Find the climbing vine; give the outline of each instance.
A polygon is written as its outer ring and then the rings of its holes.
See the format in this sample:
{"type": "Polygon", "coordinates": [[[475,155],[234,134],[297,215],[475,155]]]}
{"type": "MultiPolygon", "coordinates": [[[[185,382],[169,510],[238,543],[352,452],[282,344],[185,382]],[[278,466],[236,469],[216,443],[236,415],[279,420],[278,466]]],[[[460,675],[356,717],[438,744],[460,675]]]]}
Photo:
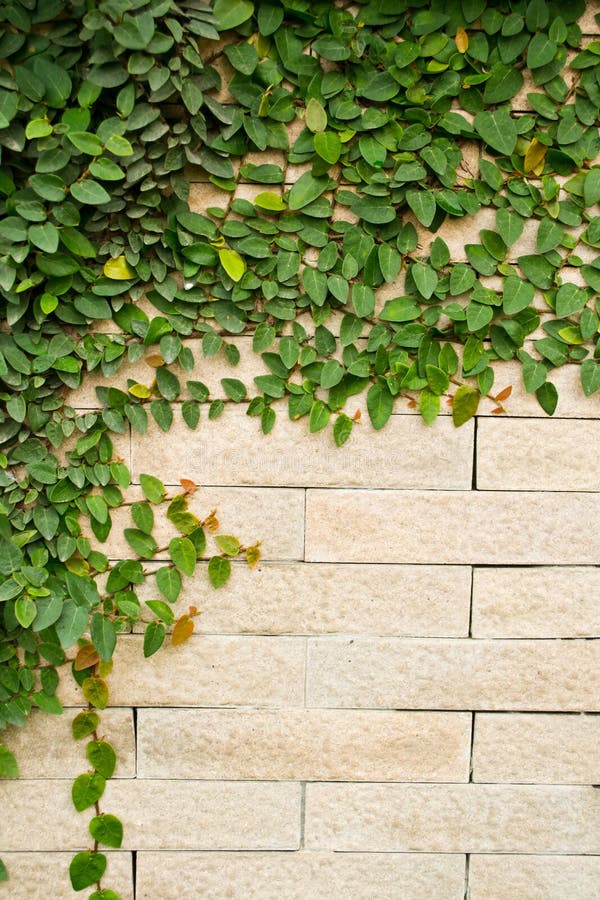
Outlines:
{"type": "MultiPolygon", "coordinates": [[[[0,0],[0,294],[4,324],[0,342],[0,726],[22,726],[33,707],[57,714],[59,669],[69,660],[91,706],[80,721],[91,723],[85,798],[90,799],[111,773],[95,722],[117,638],[145,620],[145,654],[157,650],[171,627],[175,643],[193,630],[193,610],[176,619],[172,609],[185,577],[206,554],[205,536],[215,525],[214,515],[201,520],[187,509],[192,483],[168,501],[167,518],[180,535],[161,548],[153,536],[154,506],[167,501],[160,480],[141,475],[141,495],[131,499],[129,468],[115,455],[111,435],[154,428],[167,432],[178,415],[190,429],[240,403],[268,434],[280,411],[317,432],[331,425],[335,444],[343,445],[361,420],[348,401],[364,392],[370,423],[379,430],[395,411],[415,406],[430,425],[448,402],[456,426],[475,416],[483,396],[502,414],[512,387],[494,387],[504,360],[519,362],[525,390],[551,415],[559,402],[553,371],[575,366],[585,395],[600,391],[600,137],[600,41],[581,36],[585,0],[563,4],[537,0],[406,2],[387,0],[336,4],[323,0],[87,0],[0,0]],[[122,505],[129,506],[133,524],[122,532],[136,558],[112,566],[101,548],[122,505]],[[112,384],[97,388],[97,409],[77,410],[77,390],[88,374],[103,374],[112,384]],[[159,599],[141,604],[136,593],[149,559],[169,555],[153,577],[159,599]],[[208,371],[215,356],[232,366],[216,394],[194,376],[196,366],[208,371]],[[236,376],[242,337],[250,337],[257,373],[251,384],[236,376]],[[456,253],[438,230],[461,219],[469,242],[456,253]],[[189,182],[207,181],[216,200],[205,209],[195,202],[189,182]]],[[[103,867],[97,844],[119,830],[110,816],[95,811],[94,849],[77,856],[71,872],[74,887],[95,885],[103,867]]],[[[218,534],[207,572],[214,587],[226,583],[232,558],[242,554],[254,566],[261,551],[218,534]]],[[[0,744],[0,775],[15,777],[18,767],[9,750],[0,744]]],[[[115,896],[98,886],[95,899],[115,896]]],[[[79,779],[73,801],[83,804],[79,779]]]]}

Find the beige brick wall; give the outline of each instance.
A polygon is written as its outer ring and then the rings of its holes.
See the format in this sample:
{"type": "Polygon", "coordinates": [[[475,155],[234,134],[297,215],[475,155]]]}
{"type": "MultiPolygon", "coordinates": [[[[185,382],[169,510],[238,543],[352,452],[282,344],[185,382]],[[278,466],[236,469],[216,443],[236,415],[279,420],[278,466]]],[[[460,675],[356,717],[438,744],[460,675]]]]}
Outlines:
{"type": "MultiPolygon", "coordinates": [[[[204,564],[186,586],[177,607],[199,606],[198,635],[145,661],[139,632],[121,640],[110,681],[112,707],[102,715],[102,731],[120,753],[117,778],[109,784],[102,808],[125,821],[124,850],[110,855],[107,883],[126,900],[474,900],[597,900],[600,896],[600,632],[600,394],[584,398],[575,365],[552,372],[560,397],[554,420],[523,389],[518,364],[498,364],[495,389],[513,386],[506,417],[491,416],[492,403],[482,402],[478,419],[456,431],[445,408],[434,428],[427,428],[404,400],[383,432],[372,432],[365,414],[347,446],[336,451],[330,433],[308,436],[306,424],[290,423],[284,408],[273,433],[266,439],[242,408],[228,408],[222,418],[188,432],[177,409],[171,434],[123,435],[115,443],[135,475],[128,499],[140,498],[139,473],[156,473],[172,486],[185,476],[203,485],[190,504],[201,513],[218,506],[222,528],[248,542],[261,538],[264,557],[256,572],[234,563],[231,584],[219,593],[208,590],[204,564]]],[[[68,741],[70,721],[82,704],[82,694],[67,677],[60,691],[69,712],[62,718],[34,715],[26,731],[5,735],[21,762],[22,780],[0,785],[0,850],[13,878],[0,899],[71,898],[67,874],[70,852],[86,847],[87,816],[72,811],[69,779],[86,768],[83,748],[68,741]]],[[[220,357],[203,361],[197,340],[186,341],[197,361],[192,375],[222,397],[221,378],[233,374],[249,384],[262,368],[246,337],[239,337],[241,363],[234,374],[220,357]]],[[[440,230],[456,259],[464,258],[465,222],[456,220],[440,230]]],[[[193,204],[200,210],[226,196],[209,184],[193,184],[193,204]]],[[[97,406],[94,387],[107,381],[96,376],[71,397],[81,410],[97,406]]],[[[129,514],[119,511],[106,551],[116,560],[128,553],[118,535],[129,514]]],[[[152,371],[140,362],[109,380],[122,387],[129,376],[149,383],[152,371]]],[[[597,2],[588,4],[583,29],[593,35],[597,2]]],[[[532,232],[526,230],[514,256],[532,250],[532,232]]],[[[256,194],[255,186],[242,185],[239,196],[256,194]]],[[[388,285],[385,296],[398,294],[399,285],[388,285]]],[[[476,228],[490,224],[485,210],[476,228]]],[[[171,534],[161,525],[160,543],[171,534]]]]}

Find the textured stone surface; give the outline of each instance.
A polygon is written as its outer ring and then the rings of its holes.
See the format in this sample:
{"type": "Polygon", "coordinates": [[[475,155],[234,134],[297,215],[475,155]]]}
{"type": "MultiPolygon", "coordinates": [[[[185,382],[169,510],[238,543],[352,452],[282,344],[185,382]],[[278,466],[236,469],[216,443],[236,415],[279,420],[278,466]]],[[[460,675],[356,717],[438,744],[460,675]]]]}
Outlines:
{"type": "Polygon", "coordinates": [[[308,784],[306,790],[306,848],[313,850],[345,850],[449,852],[597,853],[600,849],[600,794],[592,788],[543,786],[434,785],[406,785],[308,784]]]}
{"type": "Polygon", "coordinates": [[[597,900],[600,881],[600,857],[578,856],[512,856],[474,855],[470,857],[469,876],[469,900],[567,900],[597,900]]]}
{"type": "MultiPolygon", "coordinates": [[[[250,849],[298,849],[300,829],[300,785],[281,783],[125,780],[108,781],[101,808],[118,812],[124,826],[124,849],[250,849]]],[[[0,799],[13,814],[0,820],[0,847],[7,850],[18,850],[25,847],[42,850],[79,850],[85,841],[85,820],[72,806],[68,781],[47,780],[42,791],[38,781],[4,782],[0,789],[0,799]]]]}
{"type": "MultiPolygon", "coordinates": [[[[202,633],[308,634],[339,633],[366,633],[386,635],[459,637],[468,635],[471,580],[470,567],[370,565],[354,564],[264,563],[252,571],[243,563],[233,565],[231,580],[225,591],[206,590],[207,575],[203,565],[193,578],[185,581],[181,597],[175,608],[181,615],[191,603],[203,610],[197,625],[202,633]]],[[[139,596],[150,599],[157,596],[152,580],[146,589],[138,591],[139,596]]]]}
{"type": "MultiPolygon", "coordinates": [[[[73,741],[71,726],[72,720],[82,709],[67,709],[61,716],[52,716],[35,710],[28,720],[25,728],[10,728],[3,732],[1,740],[15,755],[18,761],[20,777],[31,779],[61,778],[72,779],[89,767],[85,754],[85,742],[73,741]]],[[[131,778],[135,776],[135,739],[133,725],[133,714],[131,709],[108,709],[100,713],[101,721],[99,732],[114,746],[117,756],[117,766],[114,777],[131,778]]],[[[69,673],[64,672],[64,681],[70,680],[69,673]]]]}
{"type": "Polygon", "coordinates": [[[476,714],[475,719],[473,754],[473,781],[478,782],[493,782],[571,784],[596,784],[600,782],[600,717],[576,715],[536,715],[476,714]]]}
{"type": "Polygon", "coordinates": [[[307,706],[377,708],[513,710],[600,710],[600,642],[576,641],[415,640],[358,637],[309,639],[307,694],[307,706]]]}
{"type": "Polygon", "coordinates": [[[461,855],[395,854],[338,854],[300,851],[293,853],[237,853],[205,854],[139,853],[137,860],[137,900],[196,900],[199,896],[206,900],[260,900],[340,900],[345,897],[354,900],[431,900],[435,897],[447,900],[463,900],[465,861],[461,855]]]}
{"type": "MultiPolygon", "coordinates": [[[[9,900],[69,900],[82,897],[81,892],[76,892],[71,888],[69,876],[69,867],[73,854],[65,852],[6,852],[2,850],[2,858],[8,870],[10,878],[8,883],[0,886],[0,896],[9,900]]],[[[130,853],[107,851],[108,862],[105,885],[118,892],[121,900],[133,900],[132,858],[130,853]]]]}
{"type": "MultiPolygon", "coordinates": [[[[303,557],[304,547],[304,492],[299,489],[264,489],[245,487],[214,488],[208,487],[198,491],[189,501],[189,509],[203,519],[216,507],[221,533],[235,534],[246,546],[262,540],[261,552],[266,559],[298,559],[303,557]]],[[[124,506],[113,514],[113,529],[108,539],[100,548],[111,558],[129,558],[133,553],[123,539],[123,528],[132,527],[133,523],[128,509],[124,506]]],[[[164,547],[177,532],[166,517],[167,504],[163,505],[160,512],[156,510],[153,534],[160,547],[164,547]]],[[[132,487],[127,493],[127,499],[132,501],[142,499],[141,488],[132,487]]],[[[149,474],[160,475],[160,466],[149,465],[149,474]]],[[[181,491],[180,485],[168,492],[171,497],[181,491]]],[[[184,466],[179,477],[189,477],[188,470],[184,466]]],[[[208,552],[216,552],[209,536],[208,552]]],[[[156,554],[157,559],[166,559],[166,551],[156,554]]],[[[193,445],[188,445],[189,453],[193,452],[193,445]]]]}
{"type": "Polygon", "coordinates": [[[531,568],[474,568],[473,575],[472,633],[474,637],[505,637],[509,638],[530,637],[590,637],[600,635],[600,569],[593,567],[580,568],[568,566],[561,566],[531,568]]]}
{"type": "Polygon", "coordinates": [[[261,433],[259,420],[246,415],[244,408],[229,410],[228,428],[202,428],[190,441],[188,428],[182,421],[172,428],[169,441],[157,444],[155,434],[132,435],[132,460],[134,473],[158,471],[167,483],[177,484],[182,472],[202,484],[286,486],[349,486],[445,489],[469,489],[471,485],[471,466],[473,455],[473,422],[458,430],[454,427],[449,417],[443,417],[434,429],[426,426],[418,416],[394,415],[385,432],[375,432],[367,421],[356,428],[351,440],[341,448],[336,448],[329,430],[308,436],[304,425],[291,421],[285,413],[272,433],[266,436],[261,433]]]}
{"type": "Polygon", "coordinates": [[[316,781],[426,781],[460,782],[469,780],[471,716],[465,713],[420,713],[337,710],[266,711],[262,710],[164,710],[146,709],[138,712],[138,776],[144,778],[183,778],[316,781]]]}
{"type": "Polygon", "coordinates": [[[477,489],[482,490],[564,491],[600,491],[600,473],[589,449],[600,444],[600,420],[593,421],[500,419],[481,420],[477,435],[477,489]]]}
{"type": "MultiPolygon", "coordinates": [[[[110,678],[111,703],[116,706],[275,706],[302,706],[304,689],[305,641],[301,638],[273,637],[194,636],[179,647],[166,646],[149,660],[143,658],[141,634],[121,638],[115,656],[114,668],[110,678]]],[[[72,679],[66,679],[62,690],[65,701],[71,703],[81,702],[81,692],[72,679]]]]}
{"type": "Polygon", "coordinates": [[[430,563],[545,563],[596,564],[600,555],[600,506],[598,493],[537,493],[533,504],[529,494],[514,492],[415,492],[342,490],[335,491],[309,490],[307,494],[306,517],[306,559],[313,561],[352,561],[430,563]]]}

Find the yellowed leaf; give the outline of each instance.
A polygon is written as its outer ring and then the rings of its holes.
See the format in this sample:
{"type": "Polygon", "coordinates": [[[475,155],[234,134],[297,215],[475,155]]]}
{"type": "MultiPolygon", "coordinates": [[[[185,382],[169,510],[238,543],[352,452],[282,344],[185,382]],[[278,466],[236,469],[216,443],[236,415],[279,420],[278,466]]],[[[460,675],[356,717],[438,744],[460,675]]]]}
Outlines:
{"type": "Polygon", "coordinates": [[[128,388],[129,393],[136,397],[141,399],[145,399],[151,396],[151,392],[150,388],[143,384],[139,383],[135,383],[128,388]]]}
{"type": "Polygon", "coordinates": [[[103,272],[106,277],[113,280],[128,280],[134,278],[135,274],[130,268],[123,254],[115,259],[111,259],[106,262],[103,268],[103,272]]]}
{"type": "Polygon", "coordinates": [[[190,616],[184,613],[177,621],[174,628],[171,640],[172,645],[176,646],[186,642],[192,634],[194,630],[194,623],[190,616]]]}
{"type": "Polygon", "coordinates": [[[457,49],[460,53],[465,53],[469,46],[469,40],[468,35],[463,28],[458,28],[456,33],[455,40],[456,45],[457,49]]]}
{"type": "Polygon", "coordinates": [[[524,170],[526,173],[534,171],[542,164],[545,158],[547,150],[546,146],[538,141],[537,138],[533,138],[529,145],[524,158],[524,170]]]}
{"type": "Polygon", "coordinates": [[[255,568],[260,560],[261,556],[261,552],[258,543],[246,549],[246,560],[248,564],[251,568],[255,568]]]}

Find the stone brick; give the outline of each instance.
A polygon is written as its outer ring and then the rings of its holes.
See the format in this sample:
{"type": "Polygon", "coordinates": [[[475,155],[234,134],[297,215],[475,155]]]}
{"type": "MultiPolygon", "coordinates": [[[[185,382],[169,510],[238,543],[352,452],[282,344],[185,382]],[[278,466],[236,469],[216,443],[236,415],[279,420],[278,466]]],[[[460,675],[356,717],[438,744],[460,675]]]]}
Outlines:
{"type": "MultiPolygon", "coordinates": [[[[301,706],[303,702],[305,658],[305,640],[301,638],[245,636],[241,637],[193,636],[182,647],[167,645],[147,661],[143,656],[141,634],[121,637],[114,658],[114,668],[110,678],[111,704],[117,706],[259,706],[273,707],[301,706]]],[[[81,692],[73,680],[66,678],[62,690],[64,698],[71,706],[82,702],[81,692]]]]}
{"type": "MultiPolygon", "coordinates": [[[[2,888],[2,896],[14,900],[46,900],[50,897],[54,900],[74,900],[83,896],[71,888],[69,876],[69,867],[73,854],[65,852],[6,852],[2,851],[2,858],[9,872],[9,883],[2,888]]],[[[108,859],[105,884],[118,893],[122,900],[133,900],[133,888],[132,861],[130,853],[107,851],[103,849],[108,859]]],[[[42,814],[48,816],[48,807],[42,814]]]]}
{"type": "Polygon", "coordinates": [[[476,637],[518,638],[523,637],[551,638],[556,637],[591,637],[600,635],[600,570],[595,567],[554,566],[526,568],[475,568],[473,574],[472,635],[476,637]]]}
{"type": "Polygon", "coordinates": [[[540,419],[535,421],[511,418],[495,419],[481,420],[477,435],[477,489],[482,490],[561,491],[598,491],[600,487],[600,475],[590,456],[590,448],[600,444],[600,420],[582,421],[540,419]]]}
{"type": "Polygon", "coordinates": [[[494,641],[465,639],[431,640],[357,637],[309,639],[307,690],[307,705],[313,707],[387,708],[404,709],[557,710],[582,711],[600,709],[600,642],[578,641],[494,641]]]}
{"type": "MultiPolygon", "coordinates": [[[[2,736],[2,741],[15,755],[18,761],[20,778],[29,779],[73,778],[89,768],[85,753],[85,743],[73,741],[71,726],[72,720],[82,709],[66,709],[61,716],[53,716],[34,710],[28,719],[25,728],[9,728],[2,736]]],[[[101,723],[101,732],[114,747],[117,755],[117,766],[114,777],[130,778],[135,777],[135,742],[132,709],[108,709],[100,713],[101,723]]],[[[69,671],[63,673],[63,681],[72,681],[69,671]]]]}
{"type": "Polygon", "coordinates": [[[474,855],[470,857],[469,876],[469,900],[566,900],[597,900],[600,881],[600,857],[580,856],[546,856],[474,855]]]}
{"type": "Polygon", "coordinates": [[[600,782],[600,716],[534,714],[530,715],[476,714],[475,721],[473,756],[473,780],[477,782],[541,783],[562,784],[592,784],[600,782]]]}
{"type": "MultiPolygon", "coordinates": [[[[272,850],[298,849],[300,824],[300,785],[286,783],[216,782],[165,780],[121,780],[109,780],[102,801],[102,810],[117,812],[124,825],[124,849],[219,850],[223,849],[272,850]]],[[[5,850],[37,849],[42,850],[79,850],[86,841],[86,818],[76,812],[71,801],[69,780],[48,780],[44,782],[24,780],[2,784],[0,795],[4,808],[11,808],[11,816],[0,819],[0,846],[5,850]]]]}
{"type": "Polygon", "coordinates": [[[578,24],[581,29],[583,34],[597,37],[598,33],[598,24],[595,18],[600,12],[600,5],[597,0],[587,0],[583,14],[578,20],[578,24]]]}
{"type": "Polygon", "coordinates": [[[146,709],[138,712],[138,776],[144,778],[227,779],[281,781],[419,781],[466,782],[469,778],[471,715],[466,713],[423,713],[346,710],[168,710],[146,709]]]}
{"type": "MultiPolygon", "coordinates": [[[[558,393],[558,402],[554,418],[598,418],[600,414],[600,392],[586,398],[580,383],[580,372],[577,366],[566,365],[552,371],[548,379],[556,386],[558,393]]],[[[521,364],[517,361],[499,362],[494,364],[496,375],[494,393],[512,385],[512,395],[503,404],[510,416],[523,416],[546,419],[546,415],[537,400],[535,394],[527,393],[524,388],[522,379],[521,364]]],[[[494,405],[482,402],[479,415],[490,415],[494,405]]]]}
{"type": "MultiPolygon", "coordinates": [[[[202,610],[197,627],[202,633],[225,634],[233,633],[282,634],[365,633],[382,635],[467,637],[468,633],[471,584],[471,570],[465,566],[408,566],[351,564],[271,563],[266,562],[251,570],[243,563],[233,564],[231,580],[224,591],[206,590],[207,578],[204,563],[192,580],[187,578],[175,611],[181,615],[191,603],[202,610]]],[[[152,580],[148,586],[138,590],[138,596],[149,599],[156,598],[156,589],[152,580]]]]}
{"type": "Polygon", "coordinates": [[[307,494],[306,517],[306,559],[312,561],[504,564],[542,564],[547,563],[596,564],[600,555],[600,494],[552,492],[536,494],[534,505],[529,494],[514,492],[420,492],[341,490],[309,490],[307,494]]]}
{"type": "MultiPolygon", "coordinates": [[[[262,540],[261,551],[265,559],[301,559],[304,554],[304,491],[300,489],[235,487],[205,487],[189,498],[189,509],[203,519],[216,507],[221,532],[235,535],[246,546],[262,540]]],[[[123,538],[123,528],[134,526],[128,508],[123,506],[112,513],[113,527],[107,541],[98,547],[112,559],[130,558],[133,553],[123,538]]],[[[178,533],[166,518],[166,503],[162,508],[162,512],[156,511],[153,534],[160,547],[164,547],[178,533]]],[[[133,487],[126,494],[126,500],[131,501],[143,499],[140,487],[133,487]]],[[[148,474],[161,475],[161,469],[148,460],[148,474]]],[[[208,553],[218,552],[208,534],[208,553]]],[[[180,478],[189,477],[189,468],[182,467],[180,478]]],[[[156,554],[156,559],[166,559],[168,554],[164,551],[156,554]]],[[[169,496],[173,496],[179,492],[171,489],[169,496]]]]}
{"type": "Polygon", "coordinates": [[[262,435],[258,419],[247,416],[244,409],[231,409],[223,427],[202,427],[192,438],[184,422],[178,422],[171,431],[168,441],[158,441],[155,432],[132,436],[132,460],[134,473],[157,471],[166,482],[177,484],[182,473],[203,484],[285,486],[354,486],[417,489],[468,489],[471,485],[471,466],[473,454],[473,423],[457,430],[448,417],[443,417],[435,428],[428,428],[418,416],[394,415],[384,432],[375,432],[368,421],[358,426],[346,446],[336,449],[330,429],[310,436],[304,424],[290,421],[287,414],[282,415],[271,435],[262,435]]]}
{"type": "Polygon", "coordinates": [[[464,857],[457,855],[347,853],[340,854],[299,851],[292,853],[197,853],[139,853],[137,859],[137,900],[193,900],[201,896],[205,900],[246,900],[250,897],[262,900],[305,900],[311,898],[322,900],[340,900],[343,896],[356,900],[399,900],[431,900],[434,896],[448,900],[462,900],[464,891],[464,857]]]}
{"type": "Polygon", "coordinates": [[[308,784],[306,788],[306,848],[312,850],[397,852],[410,851],[458,853],[597,853],[600,849],[600,795],[592,788],[555,786],[453,785],[308,784]]]}

